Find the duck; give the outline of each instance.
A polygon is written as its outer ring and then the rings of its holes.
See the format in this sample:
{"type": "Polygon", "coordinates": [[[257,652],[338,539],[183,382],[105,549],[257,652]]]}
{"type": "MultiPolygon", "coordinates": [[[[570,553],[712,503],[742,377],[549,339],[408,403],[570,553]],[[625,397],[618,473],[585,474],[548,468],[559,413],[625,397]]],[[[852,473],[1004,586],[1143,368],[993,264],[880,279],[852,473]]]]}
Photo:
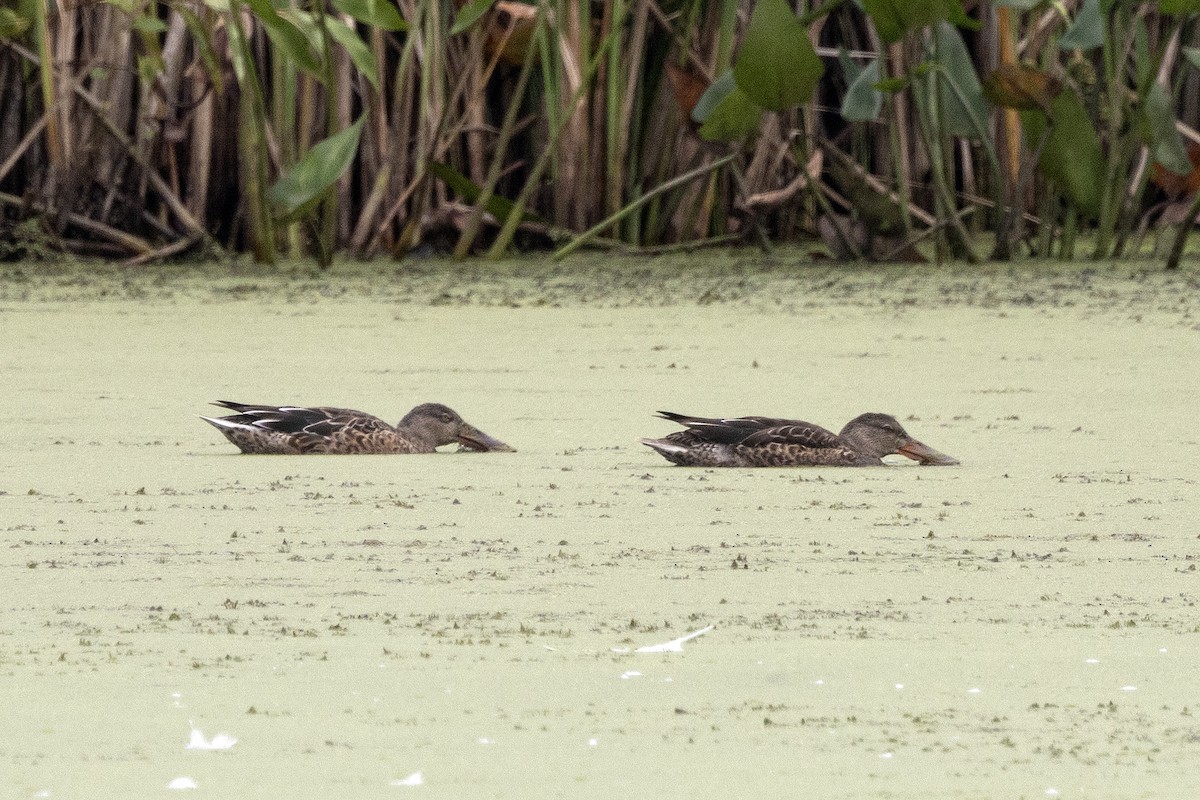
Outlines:
{"type": "Polygon", "coordinates": [[[414,407],[395,427],[376,416],[350,408],[258,405],[222,400],[212,404],[238,412],[234,415],[201,418],[215,427],[245,454],[433,454],[438,447],[456,442],[467,450],[489,452],[515,452],[514,448],[465,422],[457,412],[440,403],[424,403],[414,407]]]}
{"type": "Polygon", "coordinates": [[[658,417],[683,425],[685,429],[660,438],[641,438],[640,442],[653,449],[669,461],[682,466],[715,467],[881,466],[885,455],[899,454],[927,465],[950,466],[961,462],[914,439],[893,416],[882,413],[864,413],[851,420],[837,434],[807,421],[754,416],[735,418],[706,418],[659,411],[658,417]]]}

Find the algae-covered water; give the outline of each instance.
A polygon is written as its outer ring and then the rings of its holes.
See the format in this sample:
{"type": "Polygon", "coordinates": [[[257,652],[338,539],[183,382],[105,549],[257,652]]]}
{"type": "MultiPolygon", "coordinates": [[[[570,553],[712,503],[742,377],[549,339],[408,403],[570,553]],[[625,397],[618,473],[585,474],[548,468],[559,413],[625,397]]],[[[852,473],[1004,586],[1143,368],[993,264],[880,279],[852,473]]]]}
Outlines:
{"type": "Polygon", "coordinates": [[[174,267],[145,272],[9,266],[0,283],[0,374],[6,418],[0,433],[0,797],[155,797],[195,784],[195,796],[306,798],[440,797],[1180,798],[1193,795],[1200,772],[1200,435],[1196,427],[1200,326],[1195,276],[1115,266],[1035,271],[805,268],[743,252],[724,261],[578,262],[570,268],[341,265],[331,275],[174,267]],[[917,438],[960,459],[962,466],[698,471],[671,466],[635,440],[672,431],[657,409],[697,414],[797,416],[835,429],[862,410],[894,413],[917,438]],[[442,401],[519,453],[344,457],[244,457],[199,418],[215,399],[352,406],[395,420],[419,401],[442,401]],[[703,630],[673,652],[637,652],[703,630]]]}

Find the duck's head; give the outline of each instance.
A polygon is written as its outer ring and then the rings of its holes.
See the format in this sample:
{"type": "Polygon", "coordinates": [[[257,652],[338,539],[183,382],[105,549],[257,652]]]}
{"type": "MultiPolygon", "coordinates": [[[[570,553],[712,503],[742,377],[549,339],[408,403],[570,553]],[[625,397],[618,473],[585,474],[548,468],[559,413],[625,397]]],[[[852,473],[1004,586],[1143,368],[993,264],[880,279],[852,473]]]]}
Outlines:
{"type": "Polygon", "coordinates": [[[424,403],[411,410],[400,422],[397,427],[409,434],[430,442],[436,447],[457,442],[467,449],[486,452],[515,452],[514,448],[501,441],[486,434],[463,420],[459,414],[445,405],[436,403],[424,403]]]}
{"type": "Polygon", "coordinates": [[[865,413],[851,420],[839,433],[858,453],[875,458],[881,458],[887,455],[900,454],[926,465],[956,465],[960,463],[957,459],[939,452],[910,436],[894,417],[881,413],[865,413]]]}

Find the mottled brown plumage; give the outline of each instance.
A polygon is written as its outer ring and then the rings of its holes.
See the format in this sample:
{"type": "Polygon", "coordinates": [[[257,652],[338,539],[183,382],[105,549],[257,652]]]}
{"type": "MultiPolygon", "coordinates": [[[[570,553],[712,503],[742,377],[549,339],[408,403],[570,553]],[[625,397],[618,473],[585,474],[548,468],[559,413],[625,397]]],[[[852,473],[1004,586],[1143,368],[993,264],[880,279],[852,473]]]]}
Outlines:
{"type": "Polygon", "coordinates": [[[913,439],[893,416],[877,413],[863,414],[852,420],[837,434],[809,422],[755,416],[740,418],[718,419],[693,417],[669,412],[659,412],[660,417],[682,424],[686,429],[659,439],[644,438],[639,440],[673,463],[684,466],[723,467],[862,466],[881,466],[883,455],[900,454],[928,465],[954,465],[960,462],[913,439]]]}
{"type": "Polygon", "coordinates": [[[219,430],[244,453],[257,454],[401,454],[434,453],[437,447],[456,442],[472,451],[512,452],[513,448],[468,424],[453,410],[441,404],[429,403],[416,406],[395,427],[375,416],[351,409],[320,407],[271,406],[219,401],[213,404],[240,412],[234,415],[214,418],[201,417],[219,430]]]}

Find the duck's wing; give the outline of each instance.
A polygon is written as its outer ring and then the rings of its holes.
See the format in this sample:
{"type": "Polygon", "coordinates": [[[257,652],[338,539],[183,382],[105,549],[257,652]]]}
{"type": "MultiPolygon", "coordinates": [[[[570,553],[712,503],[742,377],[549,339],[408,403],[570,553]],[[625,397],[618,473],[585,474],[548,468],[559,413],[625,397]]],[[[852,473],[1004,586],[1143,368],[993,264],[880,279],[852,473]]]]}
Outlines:
{"type": "Polygon", "coordinates": [[[658,412],[661,418],[668,419],[686,427],[689,433],[710,442],[751,447],[762,447],[773,443],[811,448],[841,448],[845,443],[835,434],[820,426],[805,421],[757,416],[733,418],[702,418],[668,412],[658,412]]]}
{"type": "Polygon", "coordinates": [[[815,450],[846,450],[846,444],[838,435],[820,426],[800,420],[771,420],[769,424],[750,434],[739,442],[743,446],[756,448],[774,445],[815,450]]]}
{"type": "Polygon", "coordinates": [[[275,406],[237,403],[232,401],[219,401],[214,404],[240,412],[236,419],[240,423],[275,432],[322,438],[349,431],[365,434],[386,430],[392,430],[392,426],[380,418],[356,410],[330,407],[275,406]]]}

